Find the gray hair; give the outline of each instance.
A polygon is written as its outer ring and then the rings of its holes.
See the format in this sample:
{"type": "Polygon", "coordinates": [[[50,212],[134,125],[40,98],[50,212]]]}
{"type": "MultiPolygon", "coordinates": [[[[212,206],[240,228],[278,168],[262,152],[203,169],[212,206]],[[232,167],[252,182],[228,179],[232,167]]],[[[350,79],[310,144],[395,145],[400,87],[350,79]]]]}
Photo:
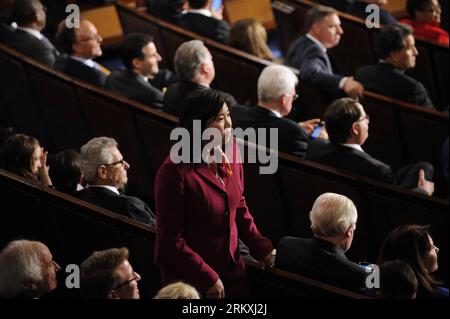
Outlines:
{"type": "Polygon", "coordinates": [[[305,24],[305,29],[308,33],[310,31],[314,23],[319,22],[325,18],[326,17],[332,14],[338,14],[337,10],[331,7],[320,5],[319,5],[310,9],[307,13],[305,24]]]}
{"type": "Polygon", "coordinates": [[[80,169],[83,176],[88,184],[94,184],[98,174],[98,167],[101,165],[112,162],[113,157],[110,151],[110,147],[118,147],[118,144],[115,139],[107,137],[98,137],[92,139],[85,144],[81,148],[81,165],[80,169]]]}
{"type": "Polygon", "coordinates": [[[342,195],[331,193],[324,193],[317,198],[310,213],[311,228],[314,234],[326,237],[345,233],[351,225],[356,224],[357,218],[357,209],[353,202],[347,197],[342,195]]]}
{"type": "Polygon", "coordinates": [[[290,93],[289,91],[294,90],[298,83],[298,79],[294,72],[285,66],[279,65],[271,65],[264,68],[258,80],[258,98],[260,102],[270,102],[277,101],[283,94],[290,93]]]}
{"type": "Polygon", "coordinates": [[[186,42],[179,46],[175,53],[174,60],[174,65],[175,71],[179,78],[186,81],[190,81],[195,78],[198,74],[200,70],[201,64],[207,63],[210,57],[209,56],[208,51],[203,42],[199,40],[193,40],[186,42]]]}
{"type": "Polygon", "coordinates": [[[0,254],[0,295],[7,298],[15,297],[24,294],[29,294],[33,292],[31,284],[43,281],[42,264],[39,255],[39,247],[36,245],[40,242],[25,240],[16,240],[9,243],[0,254]]]}

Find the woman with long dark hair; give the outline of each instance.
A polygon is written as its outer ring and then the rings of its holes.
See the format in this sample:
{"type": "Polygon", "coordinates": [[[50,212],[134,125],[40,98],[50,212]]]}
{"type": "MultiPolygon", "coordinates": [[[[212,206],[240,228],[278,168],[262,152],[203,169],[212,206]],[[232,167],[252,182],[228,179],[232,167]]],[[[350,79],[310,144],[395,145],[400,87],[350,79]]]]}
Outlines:
{"type": "Polygon", "coordinates": [[[412,225],[405,225],[397,228],[392,231],[385,240],[380,253],[379,260],[380,265],[386,261],[401,260],[407,262],[413,270],[417,278],[419,285],[417,293],[417,298],[431,298],[448,297],[449,293],[448,289],[439,286],[440,282],[434,278],[432,274],[438,270],[438,258],[437,254],[439,250],[434,244],[428,226],[412,225]]]}
{"type": "Polygon", "coordinates": [[[2,148],[0,156],[0,166],[4,169],[26,178],[40,183],[44,186],[52,186],[52,183],[48,173],[48,169],[46,165],[47,155],[48,153],[40,146],[39,142],[36,138],[22,134],[15,134],[7,138],[2,148]]]}

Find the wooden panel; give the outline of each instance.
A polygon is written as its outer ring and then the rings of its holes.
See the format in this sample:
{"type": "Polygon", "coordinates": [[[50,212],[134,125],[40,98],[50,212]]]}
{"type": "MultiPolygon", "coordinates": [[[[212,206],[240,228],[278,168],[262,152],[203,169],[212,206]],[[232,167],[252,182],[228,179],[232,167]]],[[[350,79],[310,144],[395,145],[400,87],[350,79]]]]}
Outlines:
{"type": "Polygon", "coordinates": [[[48,129],[52,137],[53,145],[53,152],[58,152],[65,149],[79,149],[81,145],[87,142],[88,136],[87,128],[81,114],[73,87],[60,79],[47,76],[44,71],[33,68],[28,68],[27,72],[32,90],[37,102],[40,106],[47,123],[50,123],[48,129]]]}
{"type": "Polygon", "coordinates": [[[253,18],[259,21],[263,24],[266,29],[271,30],[276,28],[274,16],[271,7],[271,0],[224,0],[224,15],[227,19],[230,24],[231,25],[238,21],[242,19],[249,18],[253,18]]]}
{"type": "Polygon", "coordinates": [[[16,129],[16,131],[24,133],[35,137],[39,140],[41,145],[47,148],[51,145],[46,125],[42,119],[39,107],[36,103],[34,97],[31,92],[27,76],[21,62],[5,56],[0,55],[0,94],[5,100],[5,104],[9,106],[8,113],[10,117],[12,124],[16,129]]]}
{"type": "Polygon", "coordinates": [[[123,36],[123,32],[119,17],[115,5],[110,5],[87,10],[82,12],[81,15],[82,18],[91,21],[97,28],[99,33],[104,39],[115,38],[123,36]]]}

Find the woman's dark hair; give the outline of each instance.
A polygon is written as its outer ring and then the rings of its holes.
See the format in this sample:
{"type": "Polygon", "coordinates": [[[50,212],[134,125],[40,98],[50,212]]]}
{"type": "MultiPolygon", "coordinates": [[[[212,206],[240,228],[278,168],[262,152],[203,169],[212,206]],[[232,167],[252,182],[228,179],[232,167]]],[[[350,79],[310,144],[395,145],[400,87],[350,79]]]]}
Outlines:
{"type": "Polygon", "coordinates": [[[397,260],[384,262],[380,267],[380,289],[385,299],[410,299],[417,294],[418,282],[413,270],[405,261],[397,260]]]}
{"type": "MultiPolygon", "coordinates": [[[[210,89],[201,89],[190,93],[183,103],[180,113],[180,127],[186,128],[190,135],[191,141],[191,151],[192,149],[193,141],[192,139],[197,137],[194,135],[194,120],[200,120],[201,126],[200,134],[208,127],[209,123],[215,119],[220,112],[225,103],[229,105],[227,99],[223,93],[219,91],[210,89]]],[[[198,157],[202,154],[192,154],[194,159],[198,157]]]]}
{"type": "Polygon", "coordinates": [[[81,159],[80,154],[76,151],[71,149],[69,150],[65,150],[59,153],[51,159],[49,157],[50,163],[49,174],[51,178],[53,186],[58,190],[70,194],[76,192],[77,186],[80,181],[81,175],[80,164],[81,166],[81,159]]]}
{"type": "Polygon", "coordinates": [[[399,260],[407,262],[413,270],[416,276],[420,286],[419,290],[423,289],[430,293],[435,293],[437,287],[440,283],[433,278],[426,266],[424,260],[433,248],[429,239],[431,236],[429,230],[429,226],[413,225],[404,225],[395,229],[388,235],[383,244],[381,249],[378,263],[381,264],[386,261],[399,260]]]}
{"type": "Polygon", "coordinates": [[[5,141],[2,149],[0,158],[1,166],[4,169],[35,181],[37,180],[37,176],[32,172],[31,165],[34,153],[36,148],[40,147],[38,140],[33,137],[22,134],[14,134],[5,141]]]}
{"type": "Polygon", "coordinates": [[[430,0],[408,0],[406,6],[407,11],[411,19],[415,19],[415,11],[423,11],[427,9],[431,2],[430,0]]]}
{"type": "Polygon", "coordinates": [[[341,98],[333,102],[328,106],[324,115],[324,119],[329,138],[332,143],[344,143],[350,136],[350,130],[353,124],[359,120],[361,116],[361,112],[357,104],[359,103],[356,99],[350,98],[341,98]]]}

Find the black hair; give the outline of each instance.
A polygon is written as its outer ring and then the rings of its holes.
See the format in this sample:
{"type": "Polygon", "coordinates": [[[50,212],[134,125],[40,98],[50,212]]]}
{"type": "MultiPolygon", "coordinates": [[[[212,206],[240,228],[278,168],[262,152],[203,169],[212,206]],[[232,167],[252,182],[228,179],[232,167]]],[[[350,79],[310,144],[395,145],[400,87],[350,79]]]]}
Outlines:
{"type": "Polygon", "coordinates": [[[379,58],[384,59],[388,58],[392,52],[397,52],[405,48],[405,39],[408,35],[412,35],[412,29],[410,26],[398,23],[399,24],[388,25],[382,28],[378,34],[376,42],[376,50],[379,58]]]}
{"type": "Polygon", "coordinates": [[[344,143],[351,136],[350,131],[351,128],[354,123],[359,120],[361,116],[361,112],[357,105],[359,103],[356,99],[350,98],[342,98],[336,100],[329,105],[324,115],[324,119],[329,138],[332,143],[344,143]]]}
{"type": "Polygon", "coordinates": [[[139,33],[134,33],[127,36],[123,44],[122,51],[122,60],[125,66],[129,69],[133,68],[132,62],[134,58],[142,59],[146,56],[143,52],[143,47],[150,43],[153,43],[153,37],[150,35],[139,33]]]}

